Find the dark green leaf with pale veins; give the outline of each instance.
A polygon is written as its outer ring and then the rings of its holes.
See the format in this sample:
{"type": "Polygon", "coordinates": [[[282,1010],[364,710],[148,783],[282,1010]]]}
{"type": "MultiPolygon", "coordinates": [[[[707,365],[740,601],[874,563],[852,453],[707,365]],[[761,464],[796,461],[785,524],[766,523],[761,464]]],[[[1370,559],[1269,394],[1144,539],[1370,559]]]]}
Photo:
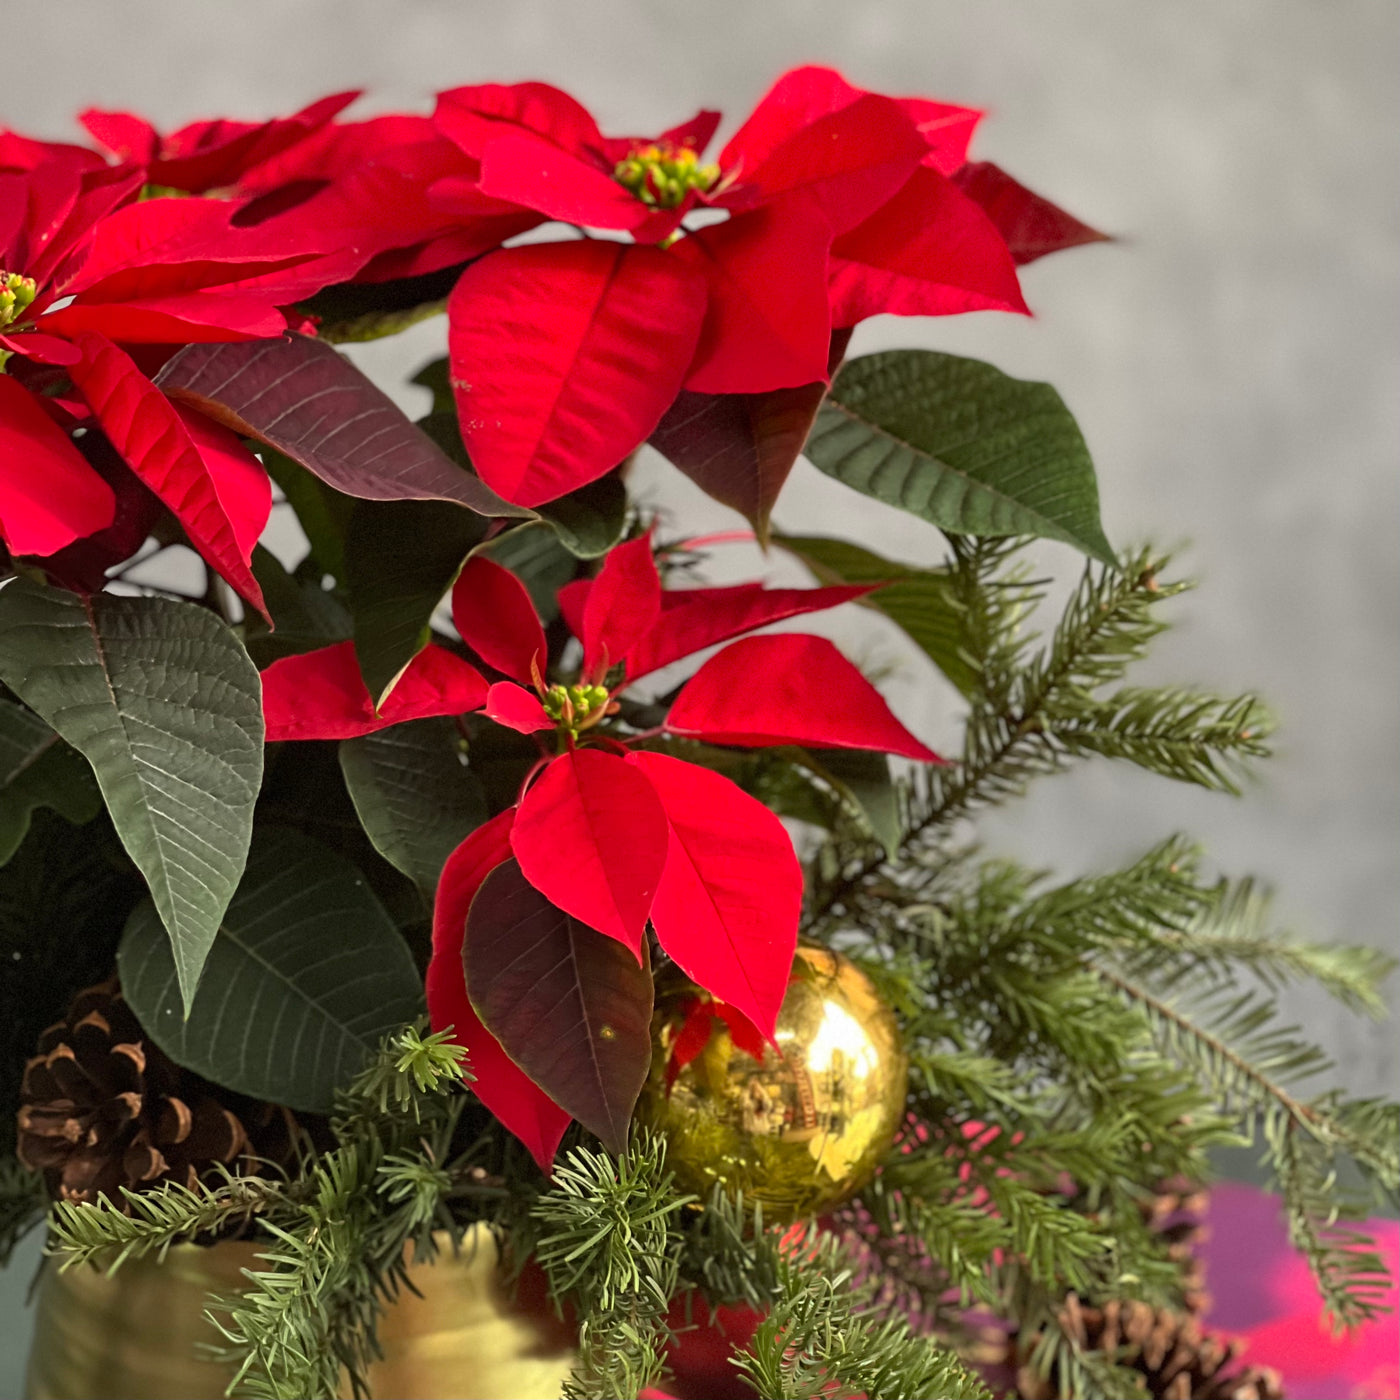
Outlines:
{"type": "Polygon", "coordinates": [[[949,532],[985,536],[1027,535],[1064,541],[1111,565],[1116,561],[1100,525],[1097,486],[1092,460],[1075,420],[1051,385],[1012,379],[984,362],[932,351],[889,351],[849,361],[836,377],[804,450],[820,470],[865,494],[909,512],[949,532]]]}
{"type": "Polygon", "coordinates": [[[264,731],[258,671],[233,633],[214,614],[189,603],[160,598],[97,595],[89,599],[17,578],[0,591],[0,678],[91,763],[121,841],[146,880],[173,949],[173,963],[186,1006],[192,1002],[210,946],[244,867],[262,772],[264,731]]]}
{"type": "Polygon", "coordinates": [[[481,783],[465,764],[455,723],[448,718],[430,718],[403,723],[340,743],[339,757],[348,790],[365,831],[379,852],[431,897],[446,858],[459,843],[490,816],[481,783]]]}
{"type": "Polygon", "coordinates": [[[209,953],[207,972],[187,1018],[182,1015],[175,969],[153,908],[145,903],[131,915],[117,958],[124,994],[146,1030],[173,1060],[230,1089],[299,1109],[327,1112],[333,1105],[334,1091],[354,1076],[383,1035],[419,1015],[422,1004],[421,982],[406,944],[354,865],[328,848],[294,831],[263,828],[253,846],[246,872],[209,953]]]}
{"type": "Polygon", "coordinates": [[[7,862],[28,832],[32,812],[38,807],[49,807],[71,822],[79,825],[95,817],[101,807],[101,799],[89,766],[48,724],[20,706],[0,698],[0,866],[7,862]]]}

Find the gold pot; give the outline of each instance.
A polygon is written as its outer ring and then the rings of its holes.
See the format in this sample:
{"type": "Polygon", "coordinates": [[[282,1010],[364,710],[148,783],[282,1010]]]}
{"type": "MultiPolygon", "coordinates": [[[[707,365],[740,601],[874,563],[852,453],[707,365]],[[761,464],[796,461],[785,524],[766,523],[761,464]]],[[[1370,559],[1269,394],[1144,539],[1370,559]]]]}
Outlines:
{"type": "MultiPolygon", "coordinates": [[[[129,1261],[111,1278],[87,1266],[62,1273],[47,1265],[38,1293],[36,1324],[26,1383],[26,1400],[218,1400],[229,1382],[229,1371],[201,1357],[199,1346],[219,1339],[203,1315],[208,1292],[234,1292],[243,1281],[239,1270],[262,1267],[253,1258],[261,1244],[231,1240],[208,1248],[178,1246],[161,1263],[152,1258],[129,1261]]],[[[495,1241],[486,1227],[477,1227],[455,1257],[447,1240],[435,1263],[410,1268],[418,1296],[406,1291],[381,1319],[380,1340],[385,1357],[369,1371],[372,1393],[381,1400],[556,1400],[576,1359],[576,1338],[548,1311],[514,1302],[498,1277],[495,1241]]]]}

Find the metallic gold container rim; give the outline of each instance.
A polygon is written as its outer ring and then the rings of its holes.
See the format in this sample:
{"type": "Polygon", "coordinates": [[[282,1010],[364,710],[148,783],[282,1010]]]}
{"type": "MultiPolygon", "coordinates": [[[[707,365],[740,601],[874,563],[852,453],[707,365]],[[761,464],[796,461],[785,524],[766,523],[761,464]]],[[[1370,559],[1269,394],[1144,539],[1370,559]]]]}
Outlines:
{"type": "MultiPolygon", "coordinates": [[[[211,1400],[224,1396],[230,1372],[200,1355],[199,1346],[220,1340],[203,1315],[208,1294],[237,1291],[245,1268],[264,1267],[255,1259],[265,1242],[225,1241],[208,1248],[185,1245],[172,1248],[162,1263],[151,1257],[130,1261],[111,1277],[87,1266],[62,1273],[47,1263],[40,1285],[25,1400],[211,1400]]],[[[437,1261],[409,1267],[418,1295],[406,1290],[386,1312],[379,1330],[384,1357],[370,1369],[372,1395],[392,1400],[556,1400],[577,1358],[575,1335],[543,1307],[514,1302],[499,1276],[496,1243],[486,1226],[476,1226],[455,1255],[448,1235],[440,1235],[437,1261]]]]}

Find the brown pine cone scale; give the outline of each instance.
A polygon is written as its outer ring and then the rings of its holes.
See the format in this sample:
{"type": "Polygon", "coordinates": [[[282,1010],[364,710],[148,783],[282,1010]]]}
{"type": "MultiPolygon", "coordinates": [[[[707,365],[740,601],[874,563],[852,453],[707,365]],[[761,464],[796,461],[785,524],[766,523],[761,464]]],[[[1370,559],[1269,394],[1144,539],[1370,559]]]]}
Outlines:
{"type": "Polygon", "coordinates": [[[253,1156],[286,1157],[296,1127],[285,1110],[246,1101],[177,1066],[145,1035],[113,979],[77,995],[64,1020],[45,1030],[23,1076],[17,1152],[24,1165],[43,1174],[53,1198],[81,1203],[102,1196],[122,1206],[121,1186],[138,1189],[171,1180],[190,1187],[213,1165],[254,1169],[253,1156]],[[250,1126],[261,1142],[250,1141],[250,1126]],[[244,1109],[243,1118],[228,1102],[244,1109]]]}

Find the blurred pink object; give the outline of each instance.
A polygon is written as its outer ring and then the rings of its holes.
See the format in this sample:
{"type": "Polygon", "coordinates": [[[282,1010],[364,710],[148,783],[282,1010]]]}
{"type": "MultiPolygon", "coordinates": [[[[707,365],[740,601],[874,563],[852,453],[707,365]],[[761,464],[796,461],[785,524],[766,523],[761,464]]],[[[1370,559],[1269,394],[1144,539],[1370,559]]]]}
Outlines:
{"type": "Polygon", "coordinates": [[[1275,1368],[1281,1373],[1287,1394],[1295,1400],[1398,1400],[1400,1396],[1400,1318],[1394,1310],[1400,1301],[1394,1279],[1400,1270],[1400,1222],[1375,1218],[1366,1226],[1391,1274],[1390,1313],[1352,1333],[1333,1337],[1305,1261],[1290,1247],[1278,1197],[1241,1183],[1222,1183],[1213,1189],[1208,1213],[1209,1237],[1204,1249],[1208,1287],[1214,1301],[1207,1319],[1212,1329],[1246,1338],[1248,1362],[1275,1368]]]}

